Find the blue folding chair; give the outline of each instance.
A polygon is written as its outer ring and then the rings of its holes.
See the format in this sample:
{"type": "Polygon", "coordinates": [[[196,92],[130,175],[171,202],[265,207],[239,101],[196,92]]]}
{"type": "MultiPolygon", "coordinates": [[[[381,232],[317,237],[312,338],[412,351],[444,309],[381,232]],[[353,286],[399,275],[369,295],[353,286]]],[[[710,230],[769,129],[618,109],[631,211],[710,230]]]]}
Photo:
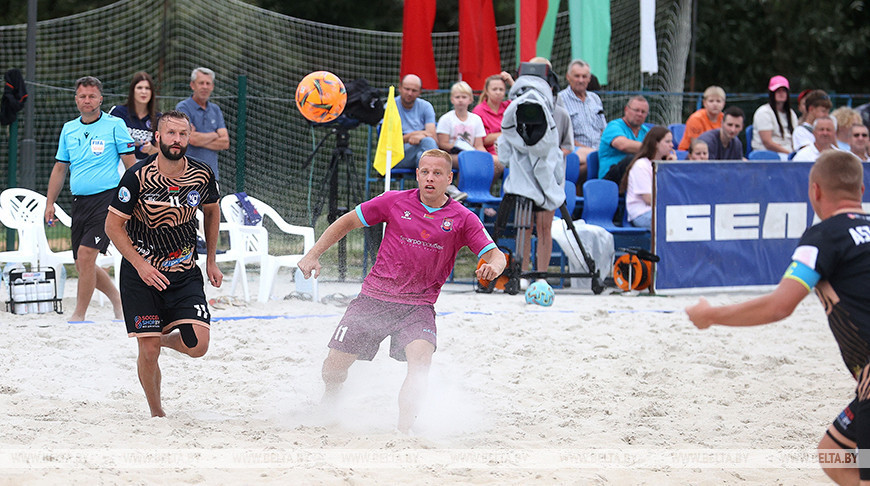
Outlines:
{"type": "Polygon", "coordinates": [[[491,195],[490,190],[494,175],[493,159],[491,154],[485,151],[468,150],[458,153],[459,176],[458,189],[468,194],[465,204],[471,204],[480,205],[479,216],[483,216],[483,206],[497,207],[502,198],[491,195]]]}
{"type": "MultiPolygon", "coordinates": [[[[576,207],[576,186],[571,180],[566,180],[565,183],[566,205],[570,215],[573,214],[576,207]]],[[[560,209],[555,209],[555,217],[561,218],[562,214],[560,209]]]]}
{"type": "Polygon", "coordinates": [[[619,204],[618,185],[612,181],[601,179],[586,181],[583,186],[584,196],[584,203],[582,218],[586,223],[602,227],[613,235],[616,247],[630,247],[634,246],[649,249],[651,244],[651,232],[645,228],[627,227],[618,227],[612,222],[619,204]]]}
{"type": "Polygon", "coordinates": [[[572,152],[566,156],[566,181],[574,183],[575,193],[568,193],[566,188],[566,199],[573,201],[568,205],[573,216],[577,203],[583,203],[583,196],[576,196],[576,186],[579,182],[580,170],[580,160],[578,155],[572,152]]]}
{"type": "Polygon", "coordinates": [[[587,155],[587,181],[594,179],[598,179],[599,165],[599,160],[598,151],[593,151],[587,155]]]}
{"type": "Polygon", "coordinates": [[[751,150],[748,156],[748,160],[781,160],[777,152],[768,150],[751,150]]]}
{"type": "Polygon", "coordinates": [[[677,123],[675,124],[670,124],[668,127],[672,134],[673,140],[673,146],[676,151],[684,135],[686,125],[683,123],[677,123]]]}

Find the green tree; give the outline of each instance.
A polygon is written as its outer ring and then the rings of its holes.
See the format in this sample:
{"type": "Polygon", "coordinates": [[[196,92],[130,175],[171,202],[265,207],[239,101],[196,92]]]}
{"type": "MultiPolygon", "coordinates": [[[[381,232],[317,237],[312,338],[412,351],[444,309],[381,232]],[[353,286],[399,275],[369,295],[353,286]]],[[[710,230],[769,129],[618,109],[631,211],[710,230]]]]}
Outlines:
{"type": "Polygon", "coordinates": [[[731,92],[765,92],[767,81],[772,75],[781,74],[789,78],[793,94],[807,88],[819,88],[834,92],[862,93],[867,91],[866,81],[870,75],[870,67],[867,63],[866,39],[870,38],[870,17],[865,2],[859,0],[851,1],[823,2],[811,5],[797,0],[752,0],[744,2],[724,2],[700,0],[698,8],[698,23],[696,35],[696,88],[700,89],[711,84],[719,85],[731,92]]]}

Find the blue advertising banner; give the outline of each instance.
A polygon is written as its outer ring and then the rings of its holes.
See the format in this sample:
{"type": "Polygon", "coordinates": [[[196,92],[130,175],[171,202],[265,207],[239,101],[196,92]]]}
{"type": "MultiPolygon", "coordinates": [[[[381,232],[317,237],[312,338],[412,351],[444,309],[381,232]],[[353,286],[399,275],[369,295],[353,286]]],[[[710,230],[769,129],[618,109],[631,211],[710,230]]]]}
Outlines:
{"type": "MultiPolygon", "coordinates": [[[[654,251],[662,258],[656,269],[655,288],[661,290],[718,287],[727,288],[777,284],[791,260],[792,253],[805,229],[812,224],[815,216],[808,199],[808,177],[812,162],[739,161],[692,162],[656,162],[655,182],[656,186],[654,251]]],[[[865,186],[870,187],[869,164],[864,163],[865,186]]]]}

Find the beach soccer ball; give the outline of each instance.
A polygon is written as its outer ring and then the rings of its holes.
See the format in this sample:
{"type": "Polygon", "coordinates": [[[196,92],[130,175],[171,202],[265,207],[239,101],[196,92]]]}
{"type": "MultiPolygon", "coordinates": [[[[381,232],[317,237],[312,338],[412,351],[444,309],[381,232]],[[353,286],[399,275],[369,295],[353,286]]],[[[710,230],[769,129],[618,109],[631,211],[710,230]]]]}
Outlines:
{"type": "Polygon", "coordinates": [[[316,71],[305,76],[298,84],[295,95],[296,105],[301,114],[310,121],[318,123],[325,123],[333,120],[341,114],[347,101],[346,89],[342,81],[335,74],[325,71],[316,71]]]}
{"type": "Polygon", "coordinates": [[[529,285],[525,293],[525,299],[527,304],[535,304],[546,307],[552,305],[554,300],[554,292],[551,286],[546,281],[536,281],[529,285]]]}

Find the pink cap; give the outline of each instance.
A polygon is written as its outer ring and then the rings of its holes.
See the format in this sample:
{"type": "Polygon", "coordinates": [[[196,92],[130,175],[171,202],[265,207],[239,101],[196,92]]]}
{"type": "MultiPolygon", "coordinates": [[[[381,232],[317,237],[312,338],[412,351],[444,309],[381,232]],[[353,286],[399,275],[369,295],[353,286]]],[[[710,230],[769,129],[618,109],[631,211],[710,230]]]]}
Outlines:
{"type": "Polygon", "coordinates": [[[768,89],[770,92],[775,91],[779,88],[783,87],[787,89],[790,88],[788,80],[783,76],[777,75],[770,78],[768,89]]]}

